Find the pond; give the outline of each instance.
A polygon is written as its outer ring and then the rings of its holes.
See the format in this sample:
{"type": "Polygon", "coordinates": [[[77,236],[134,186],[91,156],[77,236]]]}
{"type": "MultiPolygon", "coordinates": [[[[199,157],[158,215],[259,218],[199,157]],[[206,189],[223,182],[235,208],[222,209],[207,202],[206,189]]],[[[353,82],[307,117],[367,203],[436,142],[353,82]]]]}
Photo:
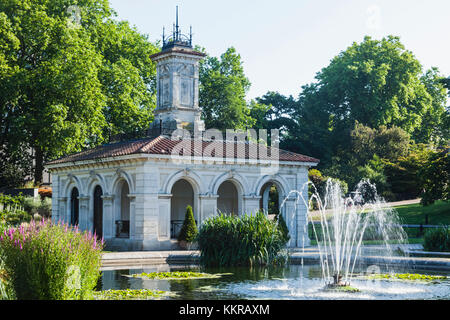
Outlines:
{"type": "MultiPolygon", "coordinates": [[[[211,300],[215,299],[224,300],[230,299],[285,300],[355,299],[408,300],[418,300],[437,299],[450,300],[450,272],[441,272],[405,269],[395,272],[445,276],[448,278],[429,281],[414,281],[386,279],[367,279],[368,269],[366,267],[356,270],[350,285],[359,289],[357,293],[328,291],[323,290],[324,285],[320,265],[298,265],[292,264],[284,267],[258,268],[241,267],[237,268],[205,269],[195,265],[157,265],[134,269],[104,270],[98,286],[98,290],[121,289],[147,289],[168,292],[161,299],[192,300],[211,300]],[[170,271],[188,271],[203,272],[218,275],[216,278],[175,280],[155,280],[131,277],[134,274],[170,271]]],[[[389,271],[385,269],[382,273],[389,271]]]]}

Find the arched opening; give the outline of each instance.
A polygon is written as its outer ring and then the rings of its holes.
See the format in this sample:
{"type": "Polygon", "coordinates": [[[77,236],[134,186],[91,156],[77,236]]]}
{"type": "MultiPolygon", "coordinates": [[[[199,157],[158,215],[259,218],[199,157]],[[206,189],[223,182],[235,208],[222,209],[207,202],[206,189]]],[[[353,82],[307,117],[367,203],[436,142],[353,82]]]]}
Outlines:
{"type": "Polygon", "coordinates": [[[269,217],[274,217],[280,213],[281,193],[279,189],[276,184],[272,182],[268,182],[261,188],[260,197],[261,195],[260,205],[260,209],[269,215],[269,217]]]}
{"type": "Polygon", "coordinates": [[[100,186],[96,186],[94,190],[93,209],[93,230],[96,234],[99,239],[103,237],[103,201],[102,197],[103,193],[102,189],[100,186]]]}
{"type": "Polygon", "coordinates": [[[116,199],[117,199],[117,207],[119,210],[116,214],[116,238],[130,238],[130,200],[129,195],[130,191],[128,183],[123,179],[118,186],[118,191],[116,199]]]}
{"type": "Polygon", "coordinates": [[[70,200],[70,222],[72,226],[75,226],[79,224],[79,192],[78,190],[75,186],[72,190],[70,200]]]}
{"type": "Polygon", "coordinates": [[[196,208],[194,204],[194,190],[191,184],[187,180],[181,179],[174,184],[171,191],[172,196],[171,199],[171,238],[175,240],[178,236],[184,221],[186,212],[186,209],[189,205],[193,208],[194,216],[196,215],[196,208]]]}
{"type": "Polygon", "coordinates": [[[235,185],[232,181],[225,181],[219,186],[217,194],[218,192],[217,206],[218,212],[230,215],[238,215],[240,210],[239,209],[239,194],[237,189],[235,185]]]}

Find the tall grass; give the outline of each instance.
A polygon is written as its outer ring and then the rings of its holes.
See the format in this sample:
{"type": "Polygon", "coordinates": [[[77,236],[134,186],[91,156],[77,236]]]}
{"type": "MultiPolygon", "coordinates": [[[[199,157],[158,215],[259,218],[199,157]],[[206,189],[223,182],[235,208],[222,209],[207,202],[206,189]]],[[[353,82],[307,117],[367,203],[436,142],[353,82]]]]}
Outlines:
{"type": "Polygon", "coordinates": [[[100,275],[101,255],[103,243],[98,241],[95,236],[88,232],[82,232],[63,224],[53,224],[49,221],[42,220],[39,224],[33,221],[28,225],[24,225],[6,230],[0,235],[0,258],[3,262],[3,273],[7,283],[13,290],[16,298],[20,300],[55,300],[88,299],[96,285],[100,275]]]}
{"type": "Polygon", "coordinates": [[[450,226],[442,226],[435,229],[431,229],[426,232],[424,236],[424,240],[423,245],[425,251],[440,252],[450,252],[450,226]]]}
{"type": "Polygon", "coordinates": [[[269,220],[264,213],[260,212],[254,215],[245,215],[241,217],[233,216],[227,216],[223,214],[208,219],[202,224],[197,238],[200,251],[200,260],[202,264],[208,267],[237,266],[260,265],[283,264],[287,261],[287,253],[284,249],[286,244],[286,238],[281,229],[276,222],[269,220]]]}

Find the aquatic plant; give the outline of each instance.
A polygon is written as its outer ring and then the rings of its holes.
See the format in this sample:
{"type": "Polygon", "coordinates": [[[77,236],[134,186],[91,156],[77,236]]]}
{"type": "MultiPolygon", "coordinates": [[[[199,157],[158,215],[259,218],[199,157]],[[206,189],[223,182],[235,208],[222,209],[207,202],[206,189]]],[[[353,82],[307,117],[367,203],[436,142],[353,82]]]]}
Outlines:
{"type": "Polygon", "coordinates": [[[233,216],[229,216],[222,214],[209,218],[203,223],[198,236],[198,243],[200,251],[200,262],[206,266],[237,266],[260,265],[283,264],[287,261],[287,254],[284,250],[286,243],[285,238],[277,223],[268,219],[264,213],[259,212],[254,215],[233,216]]]}
{"type": "Polygon", "coordinates": [[[94,300],[150,300],[159,298],[165,295],[167,293],[164,291],[157,290],[139,289],[126,289],[122,290],[111,290],[97,291],[93,293],[94,300]]]}
{"type": "Polygon", "coordinates": [[[142,278],[155,279],[188,279],[211,278],[216,278],[220,276],[221,275],[215,275],[206,273],[192,272],[191,271],[185,272],[179,271],[176,271],[172,272],[157,272],[145,273],[145,272],[137,274],[133,274],[132,277],[139,278],[144,277],[142,278]]]}
{"type": "Polygon", "coordinates": [[[394,273],[396,274],[376,274],[368,275],[367,277],[372,280],[393,279],[401,280],[416,281],[426,281],[441,280],[445,280],[448,278],[445,276],[425,275],[421,274],[412,274],[408,273],[404,274],[400,274],[394,273]]]}

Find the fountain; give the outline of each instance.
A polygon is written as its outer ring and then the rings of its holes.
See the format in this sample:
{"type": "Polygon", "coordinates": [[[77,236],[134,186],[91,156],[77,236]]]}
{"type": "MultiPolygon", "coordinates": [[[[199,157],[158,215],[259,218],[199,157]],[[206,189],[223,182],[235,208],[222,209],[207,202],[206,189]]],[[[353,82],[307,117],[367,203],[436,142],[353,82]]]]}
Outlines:
{"type": "Polygon", "coordinates": [[[373,240],[382,246],[381,250],[385,256],[393,256],[394,250],[392,244],[405,244],[406,235],[398,221],[398,215],[377,195],[376,187],[367,180],[362,180],[357,186],[356,191],[351,193],[351,197],[344,197],[339,183],[330,179],[321,197],[317,189],[310,181],[305,186],[311,186],[312,192],[307,203],[303,196],[303,192],[295,191],[290,192],[302,198],[309,209],[314,204],[318,209],[313,212],[308,212],[308,221],[312,227],[312,231],[318,247],[323,278],[326,289],[340,289],[351,288],[350,283],[356,263],[361,258],[364,240],[373,240]]]}

